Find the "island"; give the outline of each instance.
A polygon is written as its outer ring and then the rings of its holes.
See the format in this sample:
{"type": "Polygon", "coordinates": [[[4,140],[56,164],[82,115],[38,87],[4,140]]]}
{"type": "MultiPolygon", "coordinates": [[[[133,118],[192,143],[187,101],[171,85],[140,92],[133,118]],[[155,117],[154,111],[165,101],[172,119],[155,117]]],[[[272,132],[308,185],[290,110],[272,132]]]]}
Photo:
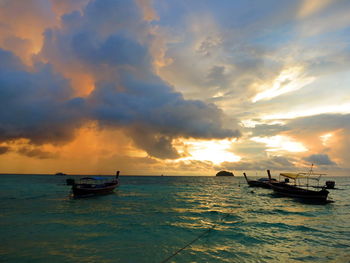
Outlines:
{"type": "Polygon", "coordinates": [[[235,175],[231,172],[225,171],[221,171],[217,173],[216,176],[233,176],[235,175]]]}

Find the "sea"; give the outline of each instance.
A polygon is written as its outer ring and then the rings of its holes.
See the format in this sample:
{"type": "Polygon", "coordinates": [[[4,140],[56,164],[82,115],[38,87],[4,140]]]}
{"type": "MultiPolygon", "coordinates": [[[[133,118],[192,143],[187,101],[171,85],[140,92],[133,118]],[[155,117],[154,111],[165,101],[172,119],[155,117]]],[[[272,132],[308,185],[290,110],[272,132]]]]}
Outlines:
{"type": "Polygon", "coordinates": [[[350,177],[333,177],[328,179],[336,181],[337,190],[330,190],[329,196],[333,202],[323,205],[303,203],[295,199],[283,197],[275,197],[269,189],[249,188],[243,177],[163,176],[120,176],[120,185],[112,194],[87,198],[75,199],[71,197],[70,186],[65,185],[66,176],[2,174],[0,196],[0,262],[60,262],[96,262],[100,263],[109,262],[151,263],[172,262],[337,262],[350,262],[350,177]]]}

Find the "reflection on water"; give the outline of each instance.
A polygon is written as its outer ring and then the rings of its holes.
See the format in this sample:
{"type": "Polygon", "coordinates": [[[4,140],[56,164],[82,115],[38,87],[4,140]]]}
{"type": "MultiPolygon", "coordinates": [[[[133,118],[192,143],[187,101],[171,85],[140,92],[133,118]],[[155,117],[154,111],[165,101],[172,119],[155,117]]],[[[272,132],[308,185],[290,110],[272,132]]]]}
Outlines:
{"type": "Polygon", "coordinates": [[[336,202],[322,206],[303,204],[288,198],[273,198],[269,189],[252,189],[241,183],[239,178],[181,177],[121,177],[121,184],[114,194],[92,198],[78,199],[68,199],[69,189],[58,180],[65,180],[57,177],[33,176],[25,178],[19,175],[4,176],[0,202],[2,211],[0,218],[3,239],[0,249],[0,256],[4,262],[76,262],[160,262],[185,245],[211,228],[209,232],[173,258],[170,262],[339,262],[346,262],[350,244],[350,178],[337,179],[337,185],[346,190],[340,191],[332,191],[331,195],[336,202]],[[26,185],[15,183],[25,179],[26,185]]]}

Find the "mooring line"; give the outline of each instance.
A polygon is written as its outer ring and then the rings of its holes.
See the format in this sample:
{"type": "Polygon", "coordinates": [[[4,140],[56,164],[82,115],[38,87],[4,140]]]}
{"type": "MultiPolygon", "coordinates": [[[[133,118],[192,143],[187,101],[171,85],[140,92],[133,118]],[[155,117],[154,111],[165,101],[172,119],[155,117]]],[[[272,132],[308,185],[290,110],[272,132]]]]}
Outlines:
{"type": "MultiPolygon", "coordinates": [[[[199,239],[210,232],[211,231],[218,225],[220,224],[218,222],[210,227],[201,234],[194,239],[188,243],[183,247],[179,249],[167,258],[160,262],[160,263],[164,263],[168,261],[172,258],[178,254],[183,250],[190,246],[199,239]]],[[[230,214],[228,213],[219,220],[219,222],[222,222],[224,218],[228,217],[230,214]]],[[[237,223],[241,221],[236,222],[237,223]]]]}
{"type": "Polygon", "coordinates": [[[191,245],[203,236],[210,232],[212,230],[217,226],[215,225],[211,227],[204,232],[193,240],[191,241],[183,247],[178,250],[172,254],[172,255],[165,259],[166,260],[161,261],[161,263],[164,263],[168,261],[179,253],[183,250],[190,246],[191,245]]]}

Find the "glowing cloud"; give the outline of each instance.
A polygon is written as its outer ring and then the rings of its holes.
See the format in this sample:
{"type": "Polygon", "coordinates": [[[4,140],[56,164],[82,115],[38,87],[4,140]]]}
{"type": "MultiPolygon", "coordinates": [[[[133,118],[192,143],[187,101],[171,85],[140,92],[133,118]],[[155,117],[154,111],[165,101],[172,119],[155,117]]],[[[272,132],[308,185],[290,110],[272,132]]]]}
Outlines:
{"type": "Polygon", "coordinates": [[[324,8],[332,2],[332,0],[304,0],[304,1],[298,13],[299,17],[304,18],[304,17],[312,15],[316,13],[324,8]]]}
{"type": "Polygon", "coordinates": [[[257,142],[266,144],[267,150],[273,152],[277,151],[298,152],[304,152],[308,150],[302,143],[295,141],[291,138],[287,136],[277,135],[278,136],[266,137],[255,137],[251,138],[251,140],[257,142]]]}
{"type": "Polygon", "coordinates": [[[321,135],[320,138],[322,142],[322,143],[324,146],[328,146],[330,140],[333,136],[333,134],[331,133],[326,133],[328,134],[321,135]]]}
{"type": "Polygon", "coordinates": [[[315,78],[313,77],[305,77],[303,73],[303,67],[292,67],[282,71],[277,77],[276,77],[272,83],[272,88],[269,88],[269,85],[265,85],[260,88],[264,91],[257,94],[252,100],[254,103],[261,100],[265,100],[274,98],[283,94],[298,90],[309,84],[313,82],[315,78]]]}

